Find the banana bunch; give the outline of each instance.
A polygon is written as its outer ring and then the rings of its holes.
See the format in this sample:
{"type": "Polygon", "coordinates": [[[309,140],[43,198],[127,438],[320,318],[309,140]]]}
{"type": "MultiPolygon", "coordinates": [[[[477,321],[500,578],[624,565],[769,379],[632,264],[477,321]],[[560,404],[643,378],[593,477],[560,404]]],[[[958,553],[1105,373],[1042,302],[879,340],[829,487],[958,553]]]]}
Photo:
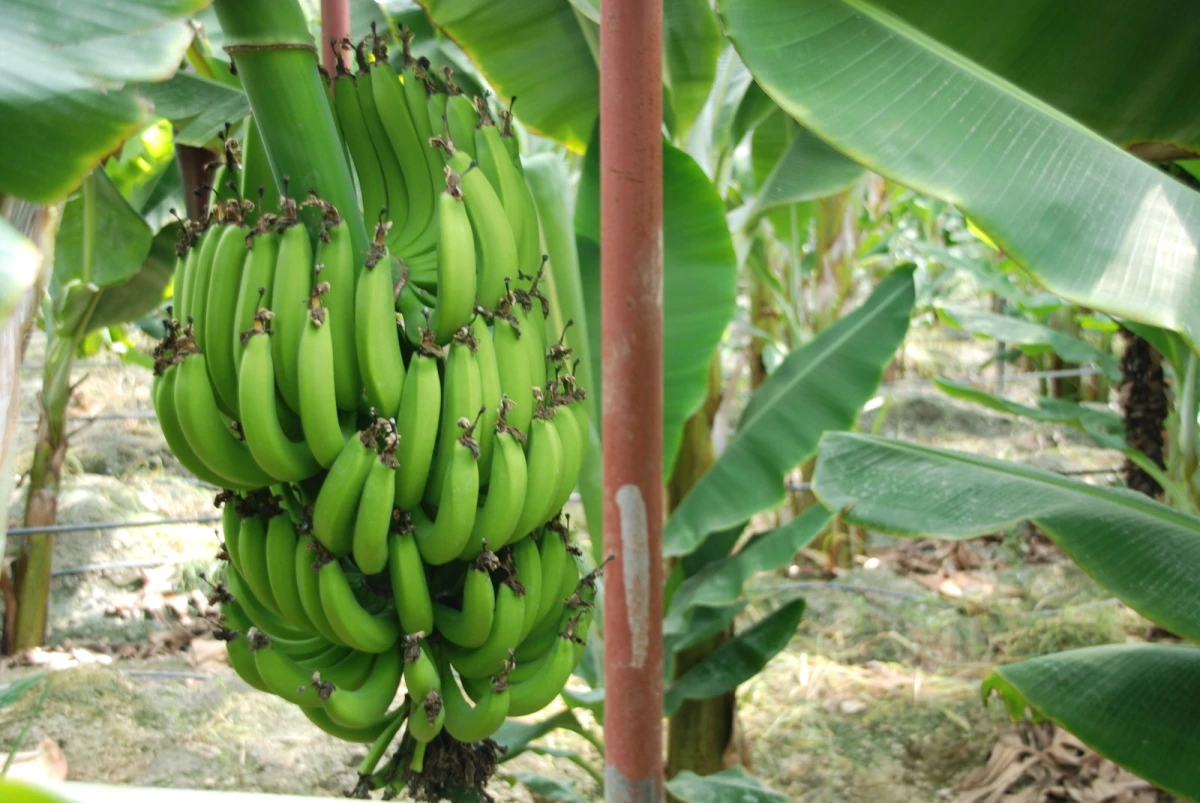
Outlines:
{"type": "Polygon", "coordinates": [[[356,261],[345,219],[313,191],[299,203],[284,189],[275,213],[238,195],[236,158],[221,166],[232,190],[202,221],[184,221],[167,332],[155,352],[154,405],[168,445],[188,471],[222,489],[224,580],[217,588],[230,664],[249,685],[295,703],[316,726],[342,739],[373,745],[360,770],[366,788],[399,783],[421,771],[428,746],[447,751],[488,739],[508,717],[530,715],[555,699],[583,655],[597,573],[583,574],[562,509],[580,476],[589,426],[563,333],[547,333],[549,301],[538,287],[545,267],[536,210],[525,182],[507,110],[497,127],[483,98],[466,99],[446,73],[438,77],[409,57],[406,38],[404,68],[397,74],[377,40],[354,48],[361,70],[333,78],[331,103],[368,220],[378,221],[366,259],[356,261]],[[383,778],[375,768],[403,726],[400,747],[383,778]],[[393,708],[401,683],[407,694],[393,708]]]}

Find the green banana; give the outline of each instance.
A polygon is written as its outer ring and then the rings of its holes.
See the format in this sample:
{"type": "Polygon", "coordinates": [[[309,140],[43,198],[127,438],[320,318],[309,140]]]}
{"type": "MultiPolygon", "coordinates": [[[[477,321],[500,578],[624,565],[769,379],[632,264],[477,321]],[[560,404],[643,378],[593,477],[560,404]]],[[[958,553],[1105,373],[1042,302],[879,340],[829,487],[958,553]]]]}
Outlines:
{"type": "Polygon", "coordinates": [[[389,610],[380,615],[372,615],[358,602],[340,565],[337,560],[331,560],[319,569],[320,591],[322,606],[333,629],[346,644],[363,652],[380,653],[391,648],[399,637],[399,626],[393,611],[389,610]]]}
{"type": "Polygon", "coordinates": [[[393,521],[393,508],[396,480],[396,464],[391,447],[387,447],[373,463],[364,484],[354,523],[352,539],[352,555],[357,566],[365,574],[377,574],[387,568],[388,550],[388,537],[393,521]]]}
{"type": "MultiPolygon", "coordinates": [[[[282,615],[280,607],[276,604],[268,575],[267,548],[267,529],[259,515],[250,515],[242,519],[238,539],[239,562],[241,575],[258,601],[277,617],[282,615]]],[[[301,623],[297,629],[307,629],[301,623]]]]}
{"type": "Polygon", "coordinates": [[[237,438],[222,418],[208,378],[204,354],[193,353],[185,356],[179,366],[174,386],[174,403],[180,427],[191,450],[209,469],[245,489],[260,488],[272,484],[273,478],[258,466],[245,443],[237,438]]]}
{"type": "Polygon", "coordinates": [[[382,209],[376,210],[377,217],[366,217],[367,212],[364,207],[364,215],[368,221],[386,219],[393,223],[393,236],[397,235],[406,227],[409,214],[408,188],[403,169],[382,122],[376,102],[373,86],[373,77],[360,51],[360,70],[355,76],[359,106],[378,161],[386,192],[386,216],[382,209]]]}
{"type": "Polygon", "coordinates": [[[540,299],[532,298],[525,291],[519,291],[515,294],[518,302],[511,309],[522,334],[520,342],[523,348],[530,372],[531,385],[540,389],[546,389],[546,352],[544,322],[539,303],[540,299]]]}
{"type": "Polygon", "coordinates": [[[442,159],[430,143],[434,135],[434,131],[428,115],[429,93],[426,82],[417,75],[418,66],[411,64],[403,70],[402,90],[421,148],[421,152],[425,160],[428,173],[433,181],[442,171],[442,159]]]}
{"type": "Polygon", "coordinates": [[[314,632],[296,628],[271,611],[267,607],[253,592],[248,581],[232,566],[226,566],[225,581],[234,600],[238,603],[255,627],[269,636],[293,647],[301,648],[313,646],[314,632]]]}
{"type": "Polygon", "coordinates": [[[518,540],[512,547],[512,559],[515,569],[515,576],[525,587],[525,602],[521,638],[523,639],[531,632],[540,612],[543,579],[540,555],[536,541],[531,537],[518,540]]]}
{"type": "Polygon", "coordinates": [[[477,436],[480,448],[479,472],[481,484],[487,484],[490,480],[497,425],[502,397],[499,374],[494,344],[485,319],[478,315],[471,324],[472,335],[477,345],[476,355],[479,373],[481,402],[483,409],[477,436]]]}
{"type": "Polygon", "coordinates": [[[234,481],[223,473],[209,467],[189,445],[181,424],[175,401],[175,389],[179,368],[179,364],[173,363],[166,367],[161,375],[155,377],[152,392],[155,412],[165,439],[171,451],[182,465],[199,479],[212,485],[240,490],[247,489],[253,486],[234,481]]]}
{"type": "Polygon", "coordinates": [[[432,634],[434,624],[433,608],[424,567],[414,536],[409,532],[396,532],[389,535],[389,570],[396,611],[404,631],[409,634],[423,633],[432,634]]]}
{"type": "MultiPolygon", "coordinates": [[[[335,112],[340,132],[349,152],[360,191],[363,212],[365,220],[378,220],[382,209],[388,205],[386,178],[361,108],[355,78],[344,68],[340,59],[336,59],[339,72],[333,83],[335,112]]],[[[397,208],[395,212],[402,212],[402,208],[397,208]]]]}
{"type": "Polygon", "coordinates": [[[451,456],[446,467],[436,518],[431,521],[418,505],[411,513],[416,530],[415,537],[422,558],[427,564],[435,566],[445,564],[457,557],[470,537],[476,513],[479,489],[478,466],[478,447],[471,435],[471,422],[463,417],[457,422],[464,434],[452,444],[451,456]]]}
{"type": "Polygon", "coordinates": [[[205,224],[201,222],[193,224],[189,221],[185,221],[186,240],[184,246],[187,250],[181,267],[177,268],[173,281],[173,292],[172,307],[176,319],[181,325],[188,323],[189,305],[188,287],[194,280],[201,248],[208,232],[205,224]]]}
{"type": "Polygon", "coordinates": [[[276,649],[265,636],[266,642],[256,646],[253,637],[250,643],[258,673],[270,692],[289,702],[302,707],[320,707],[322,703],[316,686],[312,684],[313,672],[307,670],[295,661],[276,649]]]}
{"type": "Polygon", "coordinates": [[[442,403],[442,388],[437,361],[439,352],[434,345],[429,330],[425,329],[425,339],[410,360],[396,420],[396,427],[399,439],[395,455],[399,466],[395,476],[396,480],[394,504],[402,510],[411,510],[420,503],[431,469],[435,447],[438,440],[438,427],[442,403]]]}
{"type": "Polygon", "coordinates": [[[526,344],[522,342],[525,335],[520,329],[511,310],[511,304],[505,303],[493,320],[493,339],[500,382],[502,393],[514,403],[508,417],[511,426],[522,433],[528,433],[535,408],[533,393],[534,384],[526,344]]]}
{"type": "Polygon", "coordinates": [[[222,533],[224,549],[228,558],[228,563],[240,572],[240,543],[239,539],[241,523],[241,516],[237,509],[242,502],[241,498],[229,492],[222,492],[215,498],[215,504],[222,506],[222,533]]]}
{"type": "Polygon", "coordinates": [[[438,196],[437,278],[438,296],[430,324],[438,344],[446,344],[459,329],[469,324],[474,313],[477,289],[475,236],[463,196],[458,174],[448,170],[445,191],[438,196]]]}
{"type": "Polygon", "coordinates": [[[520,519],[516,526],[516,537],[520,538],[545,522],[557,511],[551,509],[563,469],[563,453],[561,440],[553,423],[554,409],[539,404],[531,428],[526,452],[528,472],[527,491],[520,519]]]}
{"type": "Polygon", "coordinates": [[[526,458],[519,439],[524,437],[507,425],[506,416],[511,403],[506,398],[501,401],[501,414],[495,430],[495,447],[491,477],[484,500],[476,514],[470,539],[459,558],[473,559],[485,541],[490,549],[498,550],[513,539],[526,497],[527,479],[526,458]]]}
{"type": "MultiPolygon", "coordinates": [[[[539,222],[536,205],[531,192],[522,175],[518,177],[519,183],[517,187],[518,199],[521,209],[521,228],[514,231],[518,271],[530,277],[536,276],[543,263],[543,255],[539,222]]],[[[515,163],[519,170],[520,162],[518,158],[515,163]]]]}
{"type": "Polygon", "coordinates": [[[240,366],[245,347],[240,335],[253,327],[257,311],[261,308],[269,308],[280,239],[278,232],[274,230],[275,215],[267,214],[261,216],[253,232],[247,237],[246,244],[250,250],[246,258],[235,308],[232,336],[235,369],[240,366]]]}
{"type": "Polygon", "coordinates": [[[230,665],[238,676],[250,686],[262,692],[270,693],[270,690],[259,673],[253,654],[249,649],[249,641],[244,631],[228,634],[230,637],[226,639],[226,650],[230,665]]]}
{"type": "Polygon", "coordinates": [[[316,461],[327,469],[333,465],[348,440],[343,432],[336,399],[333,337],[327,309],[320,299],[322,287],[319,283],[311,296],[308,321],[302,332],[299,344],[298,370],[300,417],[304,437],[316,461]]]}
{"type": "Polygon", "coordinates": [[[520,194],[524,182],[505,147],[498,130],[492,122],[486,108],[486,101],[482,98],[476,98],[476,107],[481,121],[475,131],[476,161],[499,196],[514,236],[518,235],[522,230],[524,207],[520,194]]]}
{"type": "Polygon", "coordinates": [[[403,255],[420,252],[434,217],[434,187],[424,151],[429,145],[421,142],[403,94],[402,86],[394,69],[384,60],[375,62],[371,68],[371,86],[380,120],[403,174],[407,189],[408,215],[403,228],[399,229],[394,242],[394,250],[403,255]]]}
{"type": "Polygon", "coordinates": [[[233,340],[237,337],[235,312],[243,273],[249,254],[247,250],[248,228],[239,221],[224,228],[214,255],[205,308],[204,326],[197,329],[197,341],[207,358],[207,366],[220,406],[235,418],[239,418],[238,373],[233,340]]]}
{"type": "Polygon", "coordinates": [[[446,117],[445,124],[452,142],[455,148],[467,154],[471,161],[475,161],[476,157],[475,131],[478,119],[474,103],[463,94],[459,93],[448,95],[446,102],[446,117]]]}
{"type": "Polygon", "coordinates": [[[558,695],[565,685],[577,663],[575,649],[568,630],[568,634],[564,634],[557,639],[550,655],[542,664],[538,672],[528,679],[509,686],[510,700],[508,716],[525,716],[537,712],[551,703],[558,695]]]}
{"type": "Polygon", "coordinates": [[[540,543],[540,562],[542,570],[541,595],[538,610],[534,620],[535,628],[547,619],[554,609],[556,603],[561,604],[562,600],[556,599],[556,593],[568,559],[565,533],[553,523],[543,528],[540,543]]]}
{"type": "Polygon", "coordinates": [[[398,714],[387,716],[375,723],[365,728],[347,728],[336,723],[323,709],[314,707],[306,707],[301,709],[304,714],[313,724],[326,733],[340,740],[349,742],[369,744],[377,740],[386,732],[395,725],[398,719],[398,714]]]}
{"type": "MultiPolygon", "coordinates": [[[[352,690],[336,686],[329,692],[324,705],[325,710],[335,722],[347,727],[358,728],[367,727],[382,718],[395,696],[401,680],[404,663],[400,649],[394,648],[385,651],[376,656],[370,674],[359,688],[352,690]]],[[[328,679],[322,674],[322,680],[328,679]]]]}
{"type": "Polygon", "coordinates": [[[408,733],[419,742],[426,743],[435,738],[442,728],[445,716],[440,695],[440,677],[434,661],[430,655],[428,646],[420,639],[410,638],[405,644],[405,659],[404,676],[407,689],[413,704],[409,714],[408,733]]]}
{"type": "Polygon", "coordinates": [[[559,437],[562,451],[562,469],[553,499],[549,507],[551,511],[560,511],[569,499],[579,477],[585,455],[586,441],[584,435],[580,430],[575,415],[568,410],[568,405],[562,404],[555,407],[555,415],[553,425],[559,437]]]}
{"type": "Polygon", "coordinates": [[[512,109],[517,97],[512,97],[508,107],[501,109],[498,115],[500,119],[498,126],[503,144],[514,164],[522,175],[524,171],[520,161],[520,145],[514,129],[514,115],[512,109]]]}
{"type": "MultiPolygon", "coordinates": [[[[315,265],[319,267],[315,280],[326,288],[323,298],[327,321],[330,326],[333,351],[334,384],[338,409],[350,411],[357,410],[362,393],[362,383],[357,352],[355,324],[357,299],[355,290],[357,279],[348,225],[332,206],[322,201],[312,201],[324,211],[325,219],[315,252],[315,265]]],[[[303,381],[299,392],[304,393],[303,381]]]]}
{"type": "MultiPolygon", "coordinates": [[[[461,193],[474,238],[478,276],[477,296],[484,308],[491,310],[499,306],[506,293],[505,280],[515,278],[519,266],[517,244],[497,192],[486,176],[464,151],[452,152],[448,160],[447,175],[458,175],[461,188],[461,193]]],[[[448,151],[454,146],[442,143],[448,151]]]]}
{"type": "Polygon", "coordinates": [[[319,542],[335,556],[339,557],[350,553],[353,540],[353,524],[362,490],[376,453],[374,449],[374,427],[358,433],[348,440],[323,481],[315,502],[312,515],[313,534],[319,542]]]}
{"type": "Polygon", "coordinates": [[[284,204],[289,216],[282,221],[284,227],[278,253],[271,300],[272,324],[273,335],[271,344],[275,379],[286,403],[294,411],[299,411],[298,362],[299,340],[307,321],[307,306],[313,286],[312,276],[313,254],[308,232],[295,215],[296,203],[287,198],[284,204]]]}
{"type": "Polygon", "coordinates": [[[295,626],[304,629],[321,632],[310,620],[304,610],[297,583],[295,556],[298,540],[295,527],[287,513],[281,511],[269,520],[266,531],[265,546],[266,568],[271,596],[283,618],[295,626]]]}
{"type": "Polygon", "coordinates": [[[436,451],[425,490],[424,499],[427,504],[437,504],[442,496],[442,485],[448,474],[449,464],[455,451],[455,444],[460,435],[458,422],[464,418],[473,421],[479,414],[482,404],[481,384],[475,342],[468,330],[464,329],[456,333],[447,354],[442,391],[442,405],[436,451]]]}
{"type": "Polygon", "coordinates": [[[314,662],[308,667],[317,671],[321,681],[336,685],[339,689],[350,692],[357,691],[368,682],[374,670],[376,659],[375,654],[362,652],[342,645],[335,648],[346,652],[339,661],[326,663],[314,662]]]}
{"type": "Polygon", "coordinates": [[[295,573],[297,588],[305,616],[319,634],[335,644],[344,644],[331,625],[321,603],[318,568],[315,564],[318,554],[319,544],[311,534],[304,534],[298,540],[295,555],[295,573]]]}
{"type": "Polygon", "coordinates": [[[256,324],[245,336],[247,340],[240,371],[238,392],[242,418],[241,423],[247,446],[255,460],[268,474],[280,481],[298,482],[317,473],[321,468],[305,441],[293,441],[288,438],[280,421],[275,390],[275,374],[271,343],[263,326],[271,313],[263,311],[256,324]]]}
{"type": "Polygon", "coordinates": [[[392,262],[384,241],[388,228],[388,224],[381,224],[377,227],[373,246],[366,260],[365,269],[359,280],[355,300],[355,338],[357,357],[368,400],[380,416],[386,419],[395,417],[400,404],[404,378],[404,365],[399,345],[391,268],[392,262]]]}
{"type": "Polygon", "coordinates": [[[207,302],[216,249],[227,227],[222,221],[218,221],[210,226],[201,237],[195,272],[189,278],[186,290],[187,318],[181,319],[184,323],[191,323],[193,337],[200,352],[206,354],[204,338],[205,334],[207,302]]]}
{"type": "Polygon", "coordinates": [[[520,643],[525,611],[525,596],[523,587],[510,577],[500,585],[497,591],[492,627],[484,644],[472,650],[450,650],[448,657],[455,670],[464,678],[478,678],[494,676],[502,670],[509,655],[520,643]]]}
{"type": "Polygon", "coordinates": [[[441,684],[443,705],[445,709],[445,729],[455,739],[465,744],[481,741],[491,736],[501,727],[509,712],[510,698],[505,679],[501,675],[495,681],[474,705],[466,699],[452,673],[448,662],[442,661],[441,666],[441,684]]]}
{"type": "Polygon", "coordinates": [[[468,568],[462,594],[461,610],[440,603],[434,605],[434,619],[437,630],[450,642],[462,648],[473,648],[481,646],[487,639],[491,629],[496,599],[490,572],[499,565],[492,551],[482,551],[468,568]]]}
{"type": "MultiPolygon", "coordinates": [[[[428,322],[427,317],[432,308],[418,295],[411,266],[409,269],[409,280],[402,288],[396,300],[396,308],[403,316],[405,336],[411,346],[422,347],[424,334],[428,329],[428,322]]],[[[430,331],[429,344],[436,346],[430,331]]]]}

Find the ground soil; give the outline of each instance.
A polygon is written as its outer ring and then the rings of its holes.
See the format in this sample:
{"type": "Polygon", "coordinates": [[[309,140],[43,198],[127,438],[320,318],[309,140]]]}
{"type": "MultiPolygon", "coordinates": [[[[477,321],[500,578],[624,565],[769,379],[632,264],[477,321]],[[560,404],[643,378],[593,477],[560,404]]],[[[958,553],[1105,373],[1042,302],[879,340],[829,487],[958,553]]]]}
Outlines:
{"type": "MultiPolygon", "coordinates": [[[[791,800],[900,802],[956,798],[955,785],[986,762],[995,744],[1014,732],[998,703],[982,705],[978,685],[994,664],[1077,646],[1144,638],[1148,623],[1109,597],[1035,532],[1022,528],[956,548],[867,534],[867,551],[848,569],[829,572],[818,558],[800,558],[790,572],[753,578],[741,627],[798,594],[809,601],[804,620],[789,647],[738,692],[740,731],[753,773],[791,800]]],[[[60,743],[74,781],[340,796],[352,787],[363,747],[344,745],[315,730],[294,707],[249,688],[225,666],[198,660],[186,643],[203,628],[195,617],[183,628],[172,611],[147,602],[147,590],[186,597],[204,586],[198,576],[215,568],[216,538],[211,524],[94,530],[59,537],[55,567],[155,558],[172,562],[172,571],[123,569],[57,577],[52,590],[50,642],[119,656],[110,663],[88,663],[54,672],[37,715],[35,693],[0,711],[0,753],[31,720],[26,745],[48,736],[60,743]],[[198,673],[203,678],[186,678],[164,673],[198,673]]],[[[172,460],[152,420],[97,422],[74,434],[60,507],[61,522],[81,522],[197,516],[212,513],[212,490],[198,485],[172,460]]],[[[1121,459],[1070,430],[1021,422],[940,397],[931,388],[897,389],[880,426],[885,433],[1062,470],[1117,468],[1121,459]]],[[[78,416],[149,409],[147,371],[111,362],[90,368],[72,410],[78,416]]],[[[526,754],[503,764],[488,790],[499,800],[534,800],[515,776],[533,772],[571,783],[581,800],[599,800],[599,786],[575,763],[559,756],[526,754]]],[[[602,763],[591,743],[557,731],[540,742],[549,752],[573,750],[597,768],[602,763]]],[[[36,371],[25,376],[22,415],[35,415],[36,371]]],[[[0,686],[38,671],[34,666],[0,668],[0,686]]],[[[27,425],[16,470],[27,467],[33,426],[27,425]]],[[[18,522],[24,489],[14,490],[10,523],[18,522]]],[[[1033,388],[1012,387],[1008,395],[1026,399],[1033,388]]],[[[1105,484],[1114,478],[1100,473],[1086,480],[1105,484]]]]}

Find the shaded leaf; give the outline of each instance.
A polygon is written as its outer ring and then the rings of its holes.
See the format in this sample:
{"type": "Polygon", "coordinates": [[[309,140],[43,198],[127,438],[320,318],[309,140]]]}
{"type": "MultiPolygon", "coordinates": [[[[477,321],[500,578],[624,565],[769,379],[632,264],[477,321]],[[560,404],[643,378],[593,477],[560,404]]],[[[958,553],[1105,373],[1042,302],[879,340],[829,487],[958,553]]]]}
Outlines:
{"type": "Polygon", "coordinates": [[[1120,644],[1070,650],[996,668],[982,686],[985,696],[993,689],[1001,692],[1012,713],[1023,713],[1024,706],[1009,699],[1014,691],[1038,714],[1059,724],[1103,755],[1163,789],[1189,799],[1200,799],[1200,770],[1194,762],[1182,761],[1178,757],[1200,754],[1200,647],[1156,644],[1120,644]]]}
{"type": "Polygon", "coordinates": [[[1127,489],[1092,486],[1051,472],[982,457],[852,433],[830,433],[822,439],[813,490],[827,506],[844,509],[847,522],[902,535],[961,539],[1004,530],[1026,519],[1034,523],[1085,571],[1126,604],[1171,632],[1196,640],[1200,633],[1200,521],[1127,489]]]}
{"type": "Polygon", "coordinates": [[[564,803],[586,803],[585,799],[579,795],[570,781],[560,778],[554,778],[531,772],[516,772],[511,775],[522,783],[527,789],[542,799],[564,803]]]}
{"type": "MultiPolygon", "coordinates": [[[[737,266],[721,197],[698,164],[686,153],[664,142],[663,163],[663,261],[664,373],[663,452],[665,476],[670,476],[682,439],[682,430],[687,419],[699,409],[707,395],[711,358],[735,309],[737,289],[737,266]]],[[[599,286],[599,153],[597,136],[586,154],[577,195],[575,225],[577,237],[589,239],[594,247],[578,249],[591,343],[600,343],[600,294],[589,292],[599,286]]],[[[592,394],[600,398],[599,348],[592,351],[592,394]]]]}
{"type": "Polygon", "coordinates": [[[724,41],[709,0],[664,0],[663,8],[664,48],[664,79],[670,87],[675,119],[674,131],[677,139],[683,139],[708,98],[716,72],[717,63],[724,41]]]}
{"type": "Polygon", "coordinates": [[[668,653],[679,652],[705,641],[728,628],[747,605],[746,600],[740,600],[732,604],[721,607],[698,607],[692,610],[686,629],[680,632],[667,635],[668,653]]]}
{"type": "Polygon", "coordinates": [[[792,352],[753,395],[728,446],[671,515],[664,533],[664,555],[677,556],[691,552],[709,533],[735,525],[778,503],[784,497],[784,475],[815,452],[821,432],[851,427],[860,409],[875,393],[885,368],[906,334],[914,296],[912,268],[900,268],[884,279],[861,307],[826,329],[810,342],[792,352]]]}
{"type": "Polygon", "coordinates": [[[249,114],[250,108],[246,95],[241,91],[194,74],[182,72],[161,83],[139,85],[138,90],[153,102],[155,114],[171,121],[177,128],[176,143],[202,148],[215,139],[226,123],[236,124],[249,114]]]}
{"type": "Polygon", "coordinates": [[[597,66],[572,8],[566,0],[528,0],[524,2],[497,2],[493,0],[423,0],[422,4],[435,26],[463,49],[501,98],[519,97],[520,101],[513,111],[529,130],[554,140],[577,153],[583,151],[598,115],[599,83],[597,66]]]}
{"type": "Polygon", "coordinates": [[[529,744],[556,729],[564,729],[580,733],[582,727],[572,711],[566,710],[546,719],[537,722],[527,723],[509,719],[491,738],[499,745],[508,750],[500,756],[500,763],[510,760],[527,748],[529,744]]]}
{"type": "Polygon", "coordinates": [[[132,91],[118,91],[125,82],[164,80],[175,71],[191,39],[191,31],[182,19],[204,7],[208,0],[98,0],[86,3],[45,3],[40,0],[8,0],[0,28],[0,118],[5,122],[0,128],[0,191],[35,201],[50,202],[61,199],[126,138],[139,129],[148,116],[149,106],[132,91]]]}
{"type": "Polygon", "coordinates": [[[825,529],[833,514],[820,505],[814,505],[800,516],[780,527],[754,536],[735,554],[720,560],[712,561],[702,569],[686,579],[673,595],[664,624],[664,634],[684,633],[688,628],[688,615],[691,609],[698,607],[722,607],[736,603],[741,596],[745,582],[757,573],[774,570],[789,564],[798,552],[805,547],[825,529]]]}
{"type": "Polygon", "coordinates": [[[666,690],[663,710],[670,717],[684,700],[709,698],[728,692],[760,672],[770,659],[786,647],[795,631],[803,614],[805,603],[803,599],[796,599],[787,603],[744,631],[724,642],[711,653],[689,669],[666,690]]]}
{"type": "MultiPolygon", "coordinates": [[[[963,55],[866,0],[724,0],[720,5],[726,31],[759,84],[788,113],[855,160],[914,189],[950,201],[964,210],[1005,252],[1057,295],[1095,309],[1180,331],[1193,342],[1200,338],[1200,319],[1191,313],[1200,305],[1200,284],[1193,281],[1200,239],[1200,195],[1142,162],[963,55]]],[[[1031,31],[1052,37],[1056,28],[1029,26],[1032,10],[1015,29],[997,25],[1009,38],[988,45],[994,52],[1057,53],[1057,43],[1023,50],[1031,31]]],[[[1182,48],[1159,64],[1167,77],[1150,86],[1137,85],[1138,111],[1175,103],[1175,96],[1142,91],[1195,74],[1176,59],[1182,48]]],[[[1122,60],[1162,48],[1158,30],[1151,41],[1127,38],[1119,26],[1100,41],[1119,41],[1122,60]]],[[[1071,63],[1070,93],[1095,89],[1075,82],[1075,63],[1071,63]]],[[[1142,72],[1114,72],[1107,86],[1142,72]]],[[[1112,99],[1101,93],[1088,101],[1107,106],[1112,99]]],[[[1177,47],[1195,49],[1183,33],[1177,47]]],[[[1092,53],[1107,60],[1110,50],[1097,48],[1092,53]]],[[[994,37],[986,27],[971,36],[994,37]]],[[[1121,13],[1113,3],[1103,17],[1121,13]]]]}
{"type": "Polygon", "coordinates": [[[946,321],[959,328],[1002,341],[1009,345],[1032,347],[1036,351],[1053,351],[1066,362],[1077,363],[1092,363],[1102,370],[1110,380],[1119,381],[1121,374],[1119,363],[1114,357],[1077,338],[1044,325],[1018,318],[954,305],[944,305],[937,308],[939,315],[946,321]]]}
{"type": "Polygon", "coordinates": [[[667,789],[674,798],[684,803],[725,803],[732,800],[741,803],[786,803],[787,799],[784,795],[764,787],[760,781],[747,773],[743,767],[737,766],[704,777],[687,770],[678,773],[666,783],[667,789]]]}
{"type": "Polygon", "coordinates": [[[122,283],[101,289],[87,324],[89,330],[134,320],[158,308],[163,300],[165,292],[173,277],[176,264],[175,244],[178,240],[178,225],[172,225],[163,228],[153,240],[150,251],[139,270],[122,283]]]}
{"type": "Polygon", "coordinates": [[[753,203],[754,213],[761,214],[775,207],[811,200],[840,192],[855,183],[866,172],[862,167],[803,128],[798,128],[795,135],[759,188],[753,203]]]}

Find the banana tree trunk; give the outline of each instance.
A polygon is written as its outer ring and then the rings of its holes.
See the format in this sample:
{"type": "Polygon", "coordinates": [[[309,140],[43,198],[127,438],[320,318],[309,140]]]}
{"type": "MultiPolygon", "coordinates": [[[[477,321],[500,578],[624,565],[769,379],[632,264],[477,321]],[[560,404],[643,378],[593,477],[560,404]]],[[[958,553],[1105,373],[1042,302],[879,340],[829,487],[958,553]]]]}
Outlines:
{"type": "MultiPolygon", "coordinates": [[[[7,198],[0,205],[0,213],[37,246],[42,258],[39,276],[0,329],[0,403],[5,411],[0,418],[0,509],[0,556],[5,554],[7,525],[12,482],[20,382],[19,370],[30,335],[36,322],[36,313],[41,297],[46,266],[52,263],[54,244],[62,209],[61,205],[38,205],[7,198]]],[[[8,654],[28,630],[20,614],[25,608],[25,601],[31,597],[34,611],[41,610],[41,625],[33,624],[39,633],[44,631],[45,609],[49,580],[49,551],[35,538],[25,539],[11,578],[6,571],[0,571],[0,590],[5,596],[4,651],[8,654]],[[41,594],[26,581],[28,565],[46,562],[45,578],[41,594]]]]}
{"type": "MultiPolygon", "coordinates": [[[[707,776],[725,769],[725,756],[735,732],[736,689],[725,694],[701,700],[685,701],[670,719],[668,725],[668,751],[666,777],[671,778],[684,769],[707,776]]],[[[721,392],[719,356],[714,356],[710,372],[709,394],[703,407],[689,419],[685,427],[683,442],[668,489],[668,504],[672,510],[695,485],[714,460],[711,432],[713,421],[720,402],[721,392]]],[[[675,656],[675,677],[679,677],[691,667],[712,653],[733,634],[732,626],[714,637],[675,656]]]]}

